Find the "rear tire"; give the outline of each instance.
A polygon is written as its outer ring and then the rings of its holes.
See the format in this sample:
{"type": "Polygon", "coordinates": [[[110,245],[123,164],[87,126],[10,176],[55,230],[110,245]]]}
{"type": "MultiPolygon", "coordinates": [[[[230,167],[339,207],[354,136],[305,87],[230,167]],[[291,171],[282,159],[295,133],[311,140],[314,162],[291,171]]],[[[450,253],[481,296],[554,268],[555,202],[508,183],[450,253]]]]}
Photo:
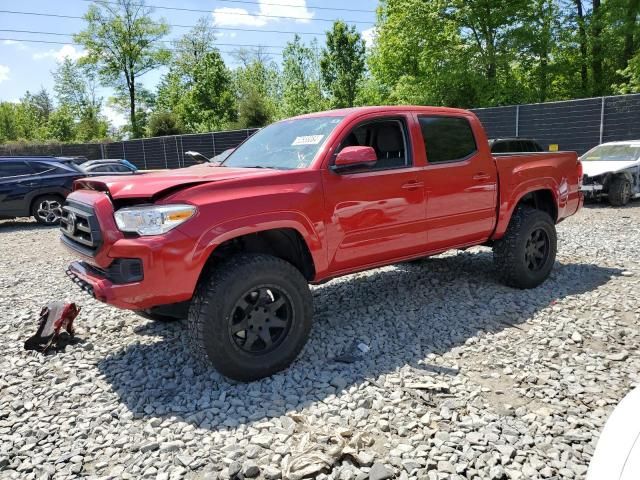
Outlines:
{"type": "Polygon", "coordinates": [[[548,213],[528,207],[518,207],[510,222],[504,237],[494,243],[493,249],[494,257],[494,263],[503,282],[509,286],[522,289],[535,288],[547,279],[554,265],[557,249],[557,236],[554,223],[548,213]]]}
{"type": "Polygon", "coordinates": [[[38,196],[32,203],[31,210],[31,214],[38,223],[49,226],[57,225],[59,223],[62,212],[62,208],[64,201],[63,197],[53,194],[38,196]]]}
{"type": "Polygon", "coordinates": [[[625,176],[618,176],[613,178],[609,186],[608,198],[611,206],[625,206],[631,199],[631,183],[625,176]]]}
{"type": "Polygon", "coordinates": [[[287,367],[297,356],[307,341],[310,332],[313,309],[311,292],[305,278],[293,265],[277,257],[259,254],[242,254],[230,258],[214,268],[200,281],[190,307],[188,318],[189,334],[194,351],[200,358],[207,358],[220,373],[234,380],[250,381],[269,376],[287,367]]]}

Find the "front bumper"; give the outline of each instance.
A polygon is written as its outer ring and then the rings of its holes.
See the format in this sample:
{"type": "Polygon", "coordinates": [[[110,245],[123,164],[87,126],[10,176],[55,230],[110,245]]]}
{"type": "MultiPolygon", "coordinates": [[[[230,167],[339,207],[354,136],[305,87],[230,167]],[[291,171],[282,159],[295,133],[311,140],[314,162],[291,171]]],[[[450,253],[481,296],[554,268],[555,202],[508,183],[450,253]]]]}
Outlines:
{"type": "Polygon", "coordinates": [[[71,252],[82,257],[82,261],[75,261],[68,266],[67,273],[71,279],[85,291],[98,300],[123,309],[141,310],[163,305],[189,301],[192,296],[202,268],[201,262],[194,260],[193,252],[196,241],[188,237],[177,229],[172,230],[163,235],[143,237],[139,236],[125,237],[115,226],[113,219],[113,208],[110,203],[106,206],[104,198],[76,195],[76,191],[71,195],[76,202],[85,200],[84,204],[95,214],[100,231],[101,244],[92,251],[70,241],[62,235],[62,243],[71,252]]]}

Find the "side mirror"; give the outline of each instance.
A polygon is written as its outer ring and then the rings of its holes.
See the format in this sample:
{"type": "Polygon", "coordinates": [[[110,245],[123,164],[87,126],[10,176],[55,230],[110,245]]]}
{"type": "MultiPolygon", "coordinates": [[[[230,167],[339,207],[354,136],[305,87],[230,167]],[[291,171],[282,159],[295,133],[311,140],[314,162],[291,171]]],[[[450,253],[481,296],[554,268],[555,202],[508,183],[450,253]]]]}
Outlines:
{"type": "Polygon", "coordinates": [[[377,161],[377,155],[374,149],[369,146],[349,146],[341,150],[338,154],[332,169],[335,170],[340,170],[356,166],[369,167],[373,167],[377,161]]]}
{"type": "Polygon", "coordinates": [[[203,155],[198,152],[192,151],[183,152],[185,156],[189,156],[194,162],[200,164],[209,162],[209,159],[203,155]]]}

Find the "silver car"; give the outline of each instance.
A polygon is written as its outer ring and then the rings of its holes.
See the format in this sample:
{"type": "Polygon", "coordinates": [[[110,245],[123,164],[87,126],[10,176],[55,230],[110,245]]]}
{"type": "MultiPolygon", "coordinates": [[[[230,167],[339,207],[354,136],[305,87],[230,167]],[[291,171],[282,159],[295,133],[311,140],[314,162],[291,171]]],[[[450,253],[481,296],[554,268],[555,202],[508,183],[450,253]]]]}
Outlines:
{"type": "Polygon", "coordinates": [[[640,197],[640,140],[635,141],[625,141],[605,143],[595,147],[580,157],[584,173],[582,190],[587,198],[595,198],[606,197],[612,206],[625,206],[631,199],[640,197]]]}

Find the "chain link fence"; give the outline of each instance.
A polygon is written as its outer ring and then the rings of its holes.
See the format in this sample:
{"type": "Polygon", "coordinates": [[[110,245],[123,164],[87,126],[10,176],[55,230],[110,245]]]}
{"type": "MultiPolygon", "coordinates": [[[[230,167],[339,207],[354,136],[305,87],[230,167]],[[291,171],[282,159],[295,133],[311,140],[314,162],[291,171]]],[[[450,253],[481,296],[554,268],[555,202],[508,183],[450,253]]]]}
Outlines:
{"type": "Polygon", "coordinates": [[[30,144],[0,145],[0,156],[46,155],[59,156],[83,156],[89,159],[123,158],[133,163],[140,169],[155,169],[178,168],[188,166],[194,163],[190,157],[184,155],[188,150],[196,151],[210,158],[230,148],[234,148],[259,129],[243,129],[240,130],[158,137],[100,144],[30,144]]]}
{"type": "MultiPolygon", "coordinates": [[[[640,94],[603,97],[537,104],[484,108],[473,110],[483,123],[490,138],[511,137],[517,136],[537,139],[543,146],[558,145],[559,150],[573,150],[581,154],[599,143],[618,140],[640,139],[640,94]]],[[[89,159],[114,158],[125,158],[141,169],[177,168],[192,165],[193,161],[183,153],[190,150],[196,151],[208,157],[212,157],[238,145],[258,130],[256,128],[230,131],[160,137],[99,144],[84,144],[0,145],[0,156],[25,155],[83,156],[89,159]]]]}
{"type": "Polygon", "coordinates": [[[548,103],[474,109],[474,113],[479,117],[485,127],[490,138],[515,137],[534,138],[547,148],[551,145],[557,145],[560,150],[576,151],[580,154],[601,143],[611,141],[640,139],[640,94],[602,97],[548,103]]]}

